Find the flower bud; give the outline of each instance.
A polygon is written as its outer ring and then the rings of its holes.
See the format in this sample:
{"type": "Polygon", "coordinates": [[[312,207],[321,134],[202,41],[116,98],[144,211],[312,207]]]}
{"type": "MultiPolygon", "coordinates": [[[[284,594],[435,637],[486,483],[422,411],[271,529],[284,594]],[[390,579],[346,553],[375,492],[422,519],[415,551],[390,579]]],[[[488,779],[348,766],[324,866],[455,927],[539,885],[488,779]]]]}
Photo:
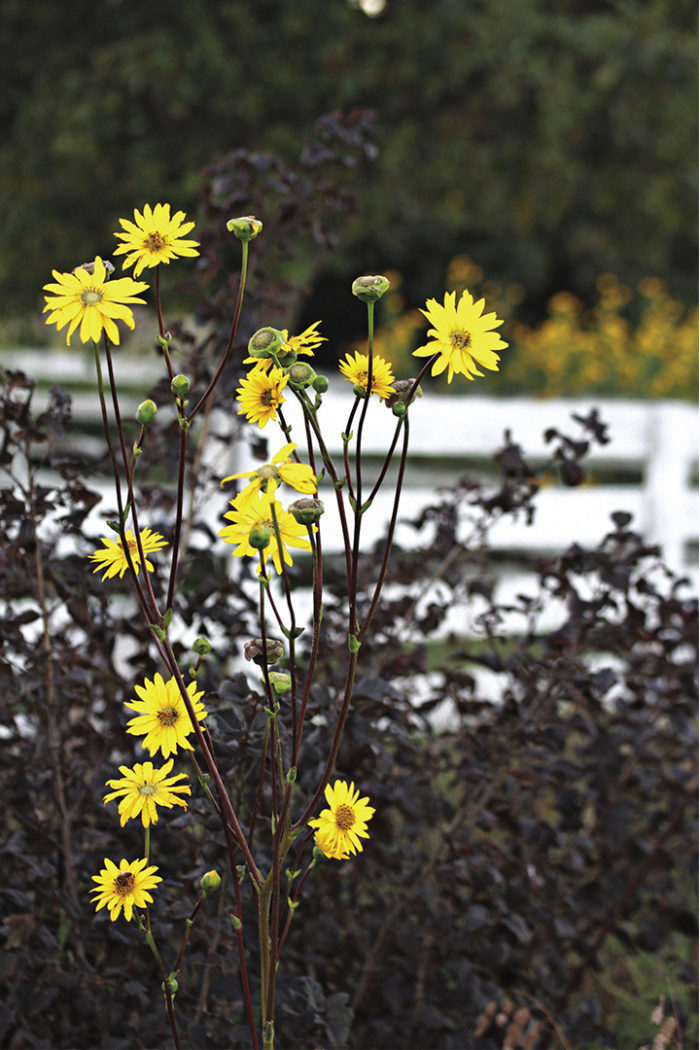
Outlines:
{"type": "Polygon", "coordinates": [[[266,525],[262,524],[252,528],[248,536],[248,541],[250,545],[257,550],[263,550],[269,545],[271,537],[270,529],[266,525]]]}
{"type": "Polygon", "coordinates": [[[207,638],[200,636],[193,642],[193,651],[200,655],[205,655],[211,651],[211,643],[207,638]]]}
{"type": "Polygon", "coordinates": [[[221,877],[215,870],[211,870],[205,873],[204,873],[200,880],[200,888],[203,894],[215,893],[220,888],[221,882],[221,877]]]}
{"type": "Polygon", "coordinates": [[[409,401],[409,396],[414,384],[414,380],[410,379],[397,379],[391,384],[392,392],[385,400],[387,407],[391,408],[398,402],[402,402],[406,404],[412,403],[415,398],[419,398],[423,396],[422,388],[418,385],[415,390],[409,401]]]}
{"type": "Polygon", "coordinates": [[[313,497],[302,497],[289,505],[288,510],[299,524],[307,525],[311,525],[318,522],[325,509],[322,501],[313,497]]]}
{"type": "Polygon", "coordinates": [[[226,224],[226,229],[243,242],[247,242],[257,237],[263,228],[262,222],[252,216],[243,216],[228,220],[226,224]]]}
{"type": "Polygon", "coordinates": [[[189,379],[183,374],[176,374],[171,381],[171,391],[175,396],[184,397],[189,392],[191,384],[189,379]]]}
{"type": "Polygon", "coordinates": [[[147,399],[138,406],[135,416],[137,422],[143,426],[147,426],[152,423],[155,418],[157,411],[157,405],[153,400],[147,399]]]}
{"type": "Polygon", "coordinates": [[[372,276],[362,276],[356,279],[352,285],[352,293],[363,302],[368,303],[373,303],[382,297],[386,292],[390,286],[390,282],[385,276],[379,275],[372,276]]]}
{"type": "Polygon", "coordinates": [[[261,638],[254,638],[245,643],[244,648],[244,655],[247,660],[251,660],[261,667],[266,662],[271,665],[277,662],[283,657],[285,650],[284,644],[280,640],[274,639],[266,639],[266,646],[261,638]],[[265,659],[263,654],[267,654],[265,659]]]}
{"type": "Polygon", "coordinates": [[[276,697],[288,692],[291,688],[292,680],[289,674],[282,672],[269,672],[269,678],[273,693],[276,697]]]}
{"type": "Polygon", "coordinates": [[[316,377],[316,374],[312,367],[305,362],[296,361],[287,372],[290,386],[296,389],[304,389],[312,383],[316,377]]]}
{"type": "Polygon", "coordinates": [[[329,382],[326,376],[317,375],[313,381],[312,386],[315,392],[320,394],[324,393],[328,390],[329,382]]]}
{"type": "Polygon", "coordinates": [[[403,402],[397,402],[392,405],[391,410],[396,417],[400,418],[406,415],[407,411],[407,405],[403,402]]]}
{"type": "Polygon", "coordinates": [[[248,345],[248,351],[251,357],[258,358],[266,358],[278,353],[284,343],[284,339],[282,333],[278,330],[268,326],[257,330],[250,339],[248,345]]]}

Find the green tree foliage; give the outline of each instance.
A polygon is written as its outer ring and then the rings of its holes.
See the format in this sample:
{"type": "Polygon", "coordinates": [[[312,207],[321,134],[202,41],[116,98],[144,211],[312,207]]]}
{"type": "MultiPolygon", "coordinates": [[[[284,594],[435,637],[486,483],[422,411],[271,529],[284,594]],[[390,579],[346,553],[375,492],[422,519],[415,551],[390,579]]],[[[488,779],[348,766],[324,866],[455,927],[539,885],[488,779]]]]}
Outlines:
{"type": "Polygon", "coordinates": [[[69,268],[94,252],[96,236],[107,253],[117,218],[147,201],[168,200],[192,208],[200,169],[217,155],[238,147],[275,150],[288,160],[298,155],[305,134],[323,112],[360,106],[376,108],[380,133],[380,157],[370,173],[356,172],[365,192],[364,205],[332,267],[337,274],[392,265],[406,274],[406,292],[438,293],[449,257],[464,250],[501,280],[523,283],[536,310],[549,294],[564,287],[585,295],[600,271],[615,271],[627,283],[651,273],[667,278],[672,291],[690,301],[695,289],[695,7],[687,0],[624,0],[581,4],[573,0],[504,0],[496,6],[483,0],[389,0],[379,18],[370,18],[348,0],[255,0],[204,0],[178,5],[155,0],[140,6],[117,0],[102,3],[5,0],[1,18],[8,49],[0,73],[0,199],[5,246],[0,263],[0,289],[7,314],[32,308],[50,267],[69,268]]]}

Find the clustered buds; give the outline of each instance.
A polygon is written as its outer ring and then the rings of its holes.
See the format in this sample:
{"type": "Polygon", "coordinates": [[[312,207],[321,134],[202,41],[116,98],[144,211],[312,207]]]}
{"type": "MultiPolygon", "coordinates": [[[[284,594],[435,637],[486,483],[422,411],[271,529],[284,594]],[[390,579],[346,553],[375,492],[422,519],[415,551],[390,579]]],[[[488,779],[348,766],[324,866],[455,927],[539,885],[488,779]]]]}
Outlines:
{"type": "Polygon", "coordinates": [[[245,243],[257,237],[261,231],[263,226],[261,221],[252,216],[243,216],[228,220],[226,224],[227,231],[231,232],[240,240],[245,243]]]}
{"type": "Polygon", "coordinates": [[[352,285],[352,293],[363,302],[368,303],[373,303],[383,296],[389,288],[390,284],[389,279],[382,275],[367,275],[356,278],[352,285]]]}
{"type": "Polygon", "coordinates": [[[254,638],[245,643],[244,648],[244,655],[247,660],[251,660],[259,666],[264,666],[265,663],[271,665],[279,661],[284,656],[285,648],[281,640],[266,638],[266,645],[262,638],[254,638]]]}

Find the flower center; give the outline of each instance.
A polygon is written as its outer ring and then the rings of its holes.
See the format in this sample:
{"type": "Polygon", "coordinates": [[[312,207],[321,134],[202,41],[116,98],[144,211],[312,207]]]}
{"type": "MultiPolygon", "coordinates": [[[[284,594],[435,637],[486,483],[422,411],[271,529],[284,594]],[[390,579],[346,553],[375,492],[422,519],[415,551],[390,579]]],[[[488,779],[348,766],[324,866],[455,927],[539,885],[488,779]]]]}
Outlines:
{"type": "Polygon", "coordinates": [[[81,300],[86,307],[95,305],[103,300],[103,294],[93,289],[86,289],[81,295],[81,300]]]}
{"type": "Polygon", "coordinates": [[[136,538],[132,538],[127,541],[128,548],[133,560],[138,558],[138,546],[136,538]]]}
{"type": "Polygon", "coordinates": [[[140,795],[151,796],[157,794],[158,789],[156,785],[147,783],[145,783],[139,786],[138,791],[140,795]]]}
{"type": "Polygon", "coordinates": [[[121,872],[116,878],[114,882],[114,892],[121,896],[126,896],[132,892],[134,884],[134,875],[130,872],[121,872]]]}
{"type": "Polygon", "coordinates": [[[453,348],[459,350],[467,349],[471,344],[471,333],[465,330],[457,329],[450,332],[449,337],[450,342],[453,348]]]}
{"type": "Polygon", "coordinates": [[[337,827],[343,831],[347,831],[352,827],[355,822],[354,812],[350,806],[346,804],[342,804],[335,810],[335,819],[337,827]]]}
{"type": "Polygon", "coordinates": [[[272,388],[268,388],[262,392],[260,400],[261,400],[261,404],[267,407],[277,407],[276,392],[272,388]]]}
{"type": "Polygon", "coordinates": [[[149,251],[154,252],[160,251],[166,247],[166,243],[165,240],[160,233],[156,232],[148,235],[144,242],[144,248],[149,251]]]}
{"type": "Polygon", "coordinates": [[[162,726],[166,727],[175,725],[179,719],[180,715],[176,707],[171,706],[161,709],[158,713],[158,719],[161,725],[162,726]]]}

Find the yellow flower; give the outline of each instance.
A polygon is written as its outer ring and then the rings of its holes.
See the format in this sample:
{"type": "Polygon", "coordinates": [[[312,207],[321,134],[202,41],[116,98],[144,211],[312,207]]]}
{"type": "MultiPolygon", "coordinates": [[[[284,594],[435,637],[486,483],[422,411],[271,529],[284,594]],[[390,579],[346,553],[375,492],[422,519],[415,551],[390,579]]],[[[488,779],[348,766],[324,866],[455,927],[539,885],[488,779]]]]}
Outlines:
{"type": "MultiPolygon", "coordinates": [[[[371,393],[375,393],[384,400],[394,392],[391,385],[395,378],[390,364],[380,356],[374,354],[372,362],[372,380],[371,393]]],[[[367,390],[369,363],[369,356],[355,352],[354,358],[348,353],[344,362],[340,362],[339,368],[345,379],[367,390]]]]}
{"type": "MultiPolygon", "coordinates": [[[[160,674],[156,674],[153,681],[145,679],[143,687],[135,686],[135,691],[140,699],[125,701],[125,706],[137,712],[137,716],[127,722],[127,733],[134,735],[144,735],[143,746],[153,755],[160,749],[164,758],[175,753],[178,747],[195,750],[187,738],[195,731],[174,676],[166,683],[160,674]]],[[[203,691],[196,692],[196,682],[192,682],[186,687],[198,722],[202,722],[208,713],[200,702],[203,691]]]]}
{"type": "Polygon", "coordinates": [[[51,272],[56,282],[45,284],[44,289],[52,294],[45,296],[46,304],[43,312],[52,311],[44,323],[56,325],[59,331],[67,324],[66,344],[70,346],[70,337],[80,324],[79,337],[83,343],[100,341],[102,331],[114,345],[119,345],[120,335],[115,320],[123,321],[129,328],[134,329],[133,311],[126,304],[145,303],[138,295],[149,287],[146,283],[133,281],[130,277],[107,281],[107,270],[99,255],[93,263],[79,267],[72,273],[51,272]]]}
{"type": "MultiPolygon", "coordinates": [[[[278,575],[282,570],[275,523],[280,535],[282,557],[286,565],[291,566],[293,562],[286,546],[311,551],[306,525],[301,525],[271,496],[261,494],[255,499],[248,499],[245,490],[230,503],[234,509],[223,515],[233,523],[225,527],[217,534],[228,543],[237,545],[232,553],[234,557],[258,557],[261,549],[250,543],[251,532],[269,532],[269,540],[262,550],[265,561],[270,555],[278,575]]],[[[258,565],[258,574],[262,571],[258,565]]]]}
{"type": "MultiPolygon", "coordinates": [[[[319,334],[316,330],[321,321],[319,320],[308,327],[301,334],[290,337],[287,329],[280,330],[284,341],[277,354],[280,359],[291,353],[302,354],[313,356],[314,352],[326,339],[319,334]]],[[[243,364],[254,363],[267,372],[273,362],[272,358],[261,358],[249,357],[244,360],[243,364]]]]}
{"type": "Polygon", "coordinates": [[[136,765],[131,769],[126,766],[118,767],[124,778],[106,781],[107,786],[116,789],[104,796],[104,803],[121,796],[118,809],[123,827],[128,820],[140,816],[144,827],[158,821],[157,805],[172,808],[175,804],[187,809],[187,804],[178,794],[191,794],[191,788],[186,784],[176,784],[178,780],[187,779],[184,773],[168,776],[173,764],[172,758],[162,767],[156,770],[151,762],[136,765]]]}
{"type": "Polygon", "coordinates": [[[252,369],[236,391],[241,407],[237,414],[245,414],[247,421],[252,423],[257,422],[261,430],[269,420],[276,420],[278,407],[285,401],[282,392],[289,379],[280,368],[273,367],[267,375],[264,366],[252,369]]]}
{"type": "Polygon", "coordinates": [[[356,790],[353,782],[336,781],[333,786],[327,785],[325,789],[325,798],[330,808],[322,811],[318,818],[309,821],[309,825],[316,830],[316,844],[325,856],[339,860],[347,859],[349,853],[361,852],[363,848],[360,838],[369,838],[367,823],[376,811],[368,805],[369,797],[359,798],[359,790],[356,790]]]}
{"type": "Polygon", "coordinates": [[[153,209],[146,203],[142,214],[134,209],[134,222],[124,219],[119,220],[125,232],[115,232],[115,237],[124,242],[115,249],[114,255],[129,253],[123,263],[125,270],[134,264],[134,273],[137,277],[145,267],[153,267],[180,256],[193,257],[199,255],[199,242],[182,238],[194,228],[194,222],[183,222],[186,213],[179,211],[170,218],[170,204],[156,204],[153,209]]]}
{"type": "Polygon", "coordinates": [[[293,443],[289,443],[272,457],[271,462],[253,471],[234,474],[222,479],[221,485],[229,481],[244,478],[252,479],[239,495],[239,507],[249,500],[253,499],[262,492],[272,497],[280,482],[285,482],[297,491],[307,494],[316,493],[316,478],[310,466],[291,462],[290,456],[298,446],[293,443]]]}
{"type": "Polygon", "coordinates": [[[122,858],[118,869],[110,859],[104,858],[105,866],[97,876],[92,876],[92,880],[98,884],[91,891],[97,911],[106,905],[109,909],[111,921],[116,921],[123,907],[125,920],[131,921],[134,907],[145,908],[153,899],[149,892],[163,879],[154,873],[158,871],[157,866],[146,867],[148,860],[144,858],[130,862],[122,858]]]}
{"type": "Polygon", "coordinates": [[[427,309],[421,311],[433,327],[428,332],[429,342],[413,351],[414,356],[423,357],[439,356],[432,366],[431,375],[436,376],[448,369],[448,383],[451,383],[454,374],[463,374],[469,379],[483,375],[478,366],[494,371],[498,371],[499,357],[495,351],[506,348],[507,344],[492,330],[502,324],[495,313],[483,314],[485,299],[475,302],[469,292],[464,290],[457,305],[455,306],[456,292],[445,293],[443,306],[433,299],[426,301],[427,309]]]}
{"type": "MultiPolygon", "coordinates": [[[[113,540],[108,537],[100,537],[104,547],[89,555],[89,559],[97,563],[93,573],[105,570],[102,579],[111,578],[117,575],[121,578],[128,569],[128,562],[121,539],[113,540]]],[[[141,544],[145,556],[150,553],[158,550],[167,545],[167,541],[158,533],[152,531],[149,527],[140,531],[141,544]]],[[[136,574],[139,574],[140,558],[136,538],[132,530],[128,530],[126,534],[127,544],[136,574]]],[[[147,571],[154,572],[154,565],[146,558],[145,564],[147,571]]]]}

